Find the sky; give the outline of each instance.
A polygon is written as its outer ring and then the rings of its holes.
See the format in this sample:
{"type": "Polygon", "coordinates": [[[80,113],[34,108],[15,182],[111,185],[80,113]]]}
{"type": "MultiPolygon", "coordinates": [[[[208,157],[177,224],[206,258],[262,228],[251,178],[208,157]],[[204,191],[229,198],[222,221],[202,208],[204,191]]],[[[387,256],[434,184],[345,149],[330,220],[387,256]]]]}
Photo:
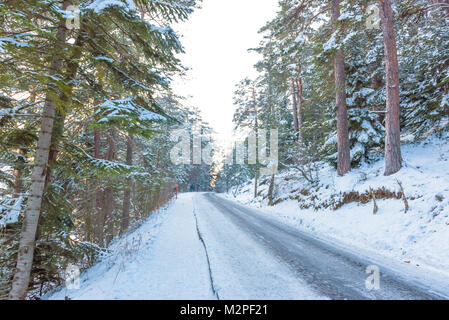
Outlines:
{"type": "Polygon", "coordinates": [[[235,108],[233,104],[233,94],[236,84],[245,77],[255,78],[256,73],[253,67],[260,57],[257,53],[250,53],[247,49],[257,47],[262,38],[258,31],[268,21],[275,17],[278,6],[278,0],[203,0],[202,8],[195,11],[187,22],[177,25],[175,29],[182,34],[181,40],[187,53],[180,57],[184,65],[191,68],[184,79],[177,79],[174,84],[175,92],[188,98],[187,102],[191,105],[200,109],[204,120],[217,132],[219,140],[227,140],[232,134],[233,126],[232,119],[235,108]]]}

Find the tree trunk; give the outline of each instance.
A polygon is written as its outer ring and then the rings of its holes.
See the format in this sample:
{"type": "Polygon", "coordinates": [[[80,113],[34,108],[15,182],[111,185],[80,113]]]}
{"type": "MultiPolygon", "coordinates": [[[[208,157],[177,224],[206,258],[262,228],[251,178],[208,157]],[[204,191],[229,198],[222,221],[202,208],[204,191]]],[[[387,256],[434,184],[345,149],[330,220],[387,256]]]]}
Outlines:
{"type": "MultiPolygon", "coordinates": [[[[46,177],[46,172],[49,156],[56,108],[56,104],[51,97],[54,94],[58,94],[58,89],[50,85],[44,105],[38,142],[31,182],[30,193],[27,202],[27,207],[25,211],[20,238],[16,269],[12,283],[12,287],[9,296],[9,300],[25,300],[30,280],[30,276],[34,255],[35,241],[43,195],[46,177]]],[[[66,39],[67,31],[65,27],[65,21],[61,20],[58,27],[57,36],[57,47],[62,46],[66,39]]],[[[63,57],[58,55],[53,57],[50,67],[50,73],[56,74],[61,70],[63,63],[63,57]]],[[[65,10],[72,4],[72,0],[64,0],[61,10],[65,10]]]]}
{"type": "MultiPolygon", "coordinates": [[[[62,138],[64,131],[65,119],[65,115],[71,104],[73,85],[69,85],[67,92],[61,92],[59,96],[65,108],[66,109],[62,112],[57,108],[55,112],[51,143],[49,153],[49,157],[47,165],[45,182],[44,187],[44,195],[50,185],[53,174],[53,170],[57,163],[57,159],[59,152],[59,144],[62,138]]],[[[77,36],[73,47],[74,49],[67,64],[67,70],[65,74],[65,83],[74,83],[74,81],[78,72],[79,62],[82,52],[82,47],[84,44],[84,35],[81,28],[77,36]]],[[[40,239],[41,227],[40,229],[42,215],[39,216],[38,227],[36,235],[36,240],[40,239]]]]}
{"type": "Polygon", "coordinates": [[[97,193],[96,197],[97,213],[95,221],[95,235],[96,243],[100,246],[104,246],[104,218],[105,196],[105,189],[98,192],[97,193]]]}
{"type": "MultiPolygon", "coordinates": [[[[334,61],[334,69],[336,92],[337,125],[337,143],[338,149],[337,170],[339,175],[342,176],[346,174],[350,169],[350,149],[349,144],[348,121],[345,86],[345,61],[343,49],[338,49],[335,54],[334,61]]],[[[336,30],[336,23],[340,15],[339,0],[332,0],[332,19],[334,26],[334,30],[336,30]]]]}
{"type": "Polygon", "coordinates": [[[14,198],[18,198],[22,195],[23,189],[23,169],[24,171],[26,161],[25,160],[25,155],[23,151],[20,151],[20,155],[15,165],[14,174],[14,191],[13,196],[14,198]]]}
{"type": "MultiPolygon", "coordinates": [[[[96,227],[98,218],[98,195],[99,183],[98,178],[93,174],[88,182],[87,180],[88,185],[87,187],[90,198],[91,196],[91,201],[87,210],[86,211],[86,233],[87,241],[94,243],[96,240],[96,227]]],[[[100,156],[100,137],[98,129],[94,129],[93,133],[94,139],[94,148],[93,157],[97,160],[100,156]]]]}
{"type": "Polygon", "coordinates": [[[113,188],[109,186],[105,188],[104,195],[103,220],[102,227],[103,233],[103,237],[104,241],[103,244],[107,247],[112,240],[114,236],[114,218],[112,214],[113,212],[113,206],[114,201],[113,194],[113,188]]]}
{"type": "Polygon", "coordinates": [[[391,4],[391,0],[379,0],[380,6],[380,13],[382,25],[385,56],[386,72],[386,120],[385,159],[385,175],[391,175],[399,171],[402,166],[402,161],[400,141],[400,116],[399,93],[399,72],[395,34],[391,4]]]}
{"type": "MultiPolygon", "coordinates": [[[[52,142],[49,154],[49,162],[46,177],[46,188],[51,183],[53,168],[56,164],[57,157],[59,152],[59,143],[64,133],[65,117],[66,112],[61,112],[56,110],[52,136],[52,142]]],[[[74,48],[68,63],[67,64],[67,71],[65,77],[65,83],[73,83],[78,72],[79,64],[79,60],[82,54],[82,47],[85,41],[83,29],[80,29],[76,38],[73,48],[74,48]]],[[[64,103],[66,110],[70,109],[73,89],[73,85],[70,85],[68,91],[60,93],[60,100],[64,103]]]]}
{"type": "Polygon", "coordinates": [[[292,110],[293,116],[294,130],[299,133],[298,111],[298,107],[296,89],[297,91],[296,86],[294,78],[292,77],[291,81],[291,85],[292,105],[292,110]]]}
{"type": "Polygon", "coordinates": [[[98,129],[94,129],[94,158],[99,159],[100,157],[101,141],[101,137],[100,133],[98,129]]]}
{"type": "Polygon", "coordinates": [[[257,198],[258,188],[258,180],[257,169],[256,171],[254,181],[254,198],[257,198]]]}
{"type": "MultiPolygon", "coordinates": [[[[112,213],[113,213],[113,204],[114,200],[113,195],[113,189],[111,186],[107,186],[104,191],[104,200],[102,214],[103,221],[102,222],[102,228],[103,238],[105,242],[106,247],[114,237],[114,221],[112,213]],[[104,231],[106,231],[106,235],[104,235],[104,231]]],[[[113,128],[109,130],[108,139],[109,148],[106,156],[106,160],[111,161],[115,161],[116,157],[117,147],[116,148],[117,130],[113,128]]]]}
{"type": "MultiPolygon", "coordinates": [[[[131,194],[131,190],[133,182],[133,179],[130,177],[128,177],[126,183],[127,185],[124,193],[124,197],[122,214],[121,229],[120,233],[122,234],[127,231],[128,227],[129,227],[130,215],[131,194]]],[[[132,136],[129,136],[127,142],[127,147],[126,164],[132,167],[133,163],[133,145],[132,136]]]]}
{"type": "MultiPolygon", "coordinates": [[[[104,201],[103,196],[103,191],[100,185],[98,178],[95,178],[95,182],[96,190],[95,194],[93,207],[94,207],[95,216],[94,221],[95,221],[94,232],[94,239],[97,244],[102,244],[102,232],[101,230],[103,226],[102,223],[103,219],[102,218],[102,209],[104,201]]],[[[101,159],[100,151],[101,147],[101,135],[99,129],[94,129],[94,159],[101,159]]]]}
{"type": "MultiPolygon", "coordinates": [[[[258,147],[258,116],[257,105],[256,92],[254,86],[252,91],[253,101],[253,105],[255,116],[255,126],[256,144],[256,156],[258,154],[258,150],[257,145],[258,147]]],[[[257,196],[258,188],[258,170],[257,161],[256,161],[255,169],[255,175],[254,194],[254,198],[258,197],[257,196]]],[[[257,156],[256,157],[256,159],[257,160],[257,156]]]]}
{"type": "Polygon", "coordinates": [[[298,64],[298,76],[296,88],[296,92],[298,108],[297,112],[298,120],[299,139],[299,143],[302,144],[304,141],[303,124],[304,120],[303,101],[303,84],[301,76],[300,78],[301,72],[301,66],[302,65],[298,64]]]}
{"type": "Polygon", "coordinates": [[[271,177],[270,184],[268,191],[268,194],[269,206],[272,206],[273,204],[273,196],[275,180],[275,174],[273,173],[271,177]]]}

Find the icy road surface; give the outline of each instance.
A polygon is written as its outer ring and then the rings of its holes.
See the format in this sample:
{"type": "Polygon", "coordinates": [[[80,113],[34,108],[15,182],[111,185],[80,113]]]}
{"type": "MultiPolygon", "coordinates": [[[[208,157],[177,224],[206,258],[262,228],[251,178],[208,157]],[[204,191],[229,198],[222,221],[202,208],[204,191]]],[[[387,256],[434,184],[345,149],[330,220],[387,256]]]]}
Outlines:
{"type": "Polygon", "coordinates": [[[257,210],[246,207],[211,193],[190,193],[180,195],[179,199],[165,211],[154,214],[146,223],[111,246],[112,255],[81,275],[80,289],[61,288],[47,298],[52,299],[63,299],[67,296],[71,299],[265,299],[447,299],[449,290],[449,279],[435,279],[426,274],[420,276],[398,271],[389,262],[379,263],[379,259],[371,260],[352,251],[321,240],[267,216],[257,210]],[[366,289],[366,279],[371,275],[366,273],[366,267],[376,265],[380,271],[379,290],[366,289]],[[124,251],[137,238],[140,244],[133,252],[124,251]]]}
{"type": "MultiPolygon", "coordinates": [[[[214,263],[220,266],[216,279],[224,298],[233,297],[232,292],[227,290],[225,277],[222,277],[222,270],[233,270],[232,266],[242,266],[250,273],[252,269],[256,278],[262,262],[253,256],[253,253],[239,237],[249,237],[258,248],[263,250],[266,255],[271,257],[270,261],[278,261],[283,267],[288,267],[297,279],[306,283],[308,287],[320,296],[332,299],[447,299],[447,295],[436,291],[449,290],[449,281],[440,279],[438,290],[413,280],[409,276],[401,275],[387,267],[369,260],[354,253],[317,239],[294,228],[263,215],[256,210],[241,205],[213,194],[205,194],[197,197],[195,206],[200,222],[200,228],[205,234],[205,242],[210,244],[209,255],[214,256],[211,259],[212,271],[214,271],[214,263]],[[371,274],[366,273],[368,266],[376,266],[380,271],[379,290],[367,290],[366,281],[371,274]],[[227,263],[230,268],[223,268],[227,263]]],[[[283,291],[283,282],[272,278],[271,287],[283,291]]],[[[434,278],[428,280],[436,285],[434,278]]]]}

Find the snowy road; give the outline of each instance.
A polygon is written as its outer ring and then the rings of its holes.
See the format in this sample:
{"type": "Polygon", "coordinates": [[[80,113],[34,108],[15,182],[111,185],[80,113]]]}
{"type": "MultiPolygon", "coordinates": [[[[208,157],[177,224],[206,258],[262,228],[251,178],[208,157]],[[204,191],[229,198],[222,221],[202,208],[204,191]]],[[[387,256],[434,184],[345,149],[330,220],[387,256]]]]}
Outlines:
{"type": "Polygon", "coordinates": [[[367,290],[365,282],[369,275],[365,269],[374,263],[314,238],[291,227],[262,215],[254,210],[213,194],[195,196],[195,209],[199,222],[199,226],[209,252],[212,274],[220,298],[288,298],[301,299],[326,297],[332,299],[444,299],[430,288],[420,284],[411,282],[385,267],[377,264],[381,272],[379,290],[367,290]]]}
{"type": "Polygon", "coordinates": [[[432,287],[449,291],[448,279],[433,281],[431,286],[421,285],[411,277],[392,271],[382,263],[377,263],[329,243],[319,240],[292,227],[268,217],[257,210],[249,208],[211,193],[191,193],[181,195],[168,209],[154,214],[139,228],[113,243],[110,256],[90,269],[81,276],[79,289],[62,288],[46,298],[51,299],[63,299],[67,296],[71,299],[188,299],[349,299],[439,299],[447,297],[438,295],[432,287]],[[367,278],[366,267],[374,264],[378,266],[381,273],[379,290],[367,290],[365,284],[367,278]],[[139,245],[130,251],[130,245],[137,240],[139,245]]]}

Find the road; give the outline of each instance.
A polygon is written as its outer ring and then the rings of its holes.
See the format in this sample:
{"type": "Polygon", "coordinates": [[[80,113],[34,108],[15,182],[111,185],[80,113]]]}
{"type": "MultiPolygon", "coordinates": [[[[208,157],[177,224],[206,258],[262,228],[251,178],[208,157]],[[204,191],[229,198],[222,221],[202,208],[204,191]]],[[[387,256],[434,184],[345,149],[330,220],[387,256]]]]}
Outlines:
{"type": "Polygon", "coordinates": [[[74,300],[121,300],[125,299],[152,300],[168,299],[183,300],[199,300],[220,299],[224,300],[261,299],[271,300],[338,299],[449,299],[449,280],[446,276],[433,278],[427,270],[422,278],[414,268],[398,268],[389,260],[381,256],[367,258],[354,250],[353,246],[343,248],[287,225],[255,209],[247,207],[212,193],[185,193],[166,208],[154,213],[139,227],[114,241],[109,248],[110,254],[81,275],[78,288],[60,287],[43,299],[63,300],[67,297],[74,300]],[[379,290],[367,290],[365,283],[370,275],[366,273],[366,267],[375,265],[380,269],[379,290]]]}
{"type": "Polygon", "coordinates": [[[198,231],[207,253],[212,289],[219,299],[394,299],[447,299],[447,297],[428,286],[409,279],[383,265],[376,264],[380,271],[379,290],[367,290],[366,279],[371,275],[366,273],[366,268],[374,264],[370,260],[321,240],[267,216],[255,209],[250,208],[211,193],[206,193],[193,196],[194,210],[198,231]]]}

